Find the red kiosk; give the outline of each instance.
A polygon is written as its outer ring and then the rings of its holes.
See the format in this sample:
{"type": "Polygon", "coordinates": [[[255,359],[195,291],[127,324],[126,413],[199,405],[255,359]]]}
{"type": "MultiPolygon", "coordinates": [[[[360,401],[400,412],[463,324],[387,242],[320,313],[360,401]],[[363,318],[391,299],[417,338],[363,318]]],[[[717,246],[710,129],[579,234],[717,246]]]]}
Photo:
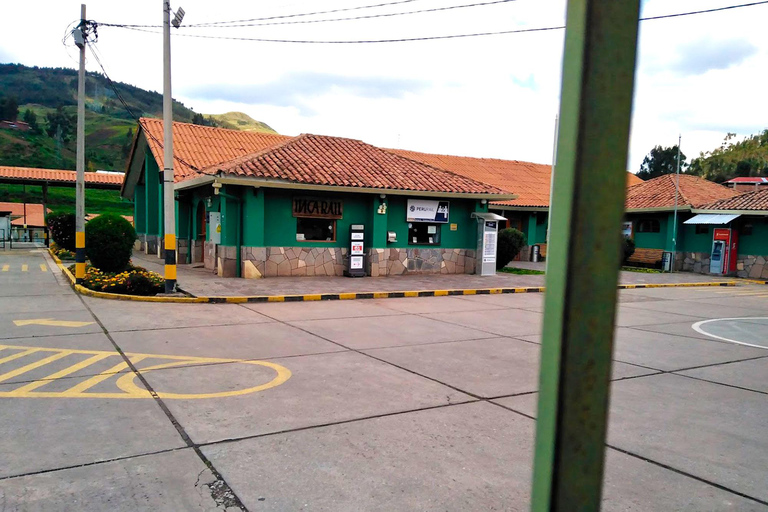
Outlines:
{"type": "Polygon", "coordinates": [[[713,244],[710,262],[710,274],[725,275],[735,273],[737,269],[738,249],[738,231],[730,228],[714,228],[713,244]]]}

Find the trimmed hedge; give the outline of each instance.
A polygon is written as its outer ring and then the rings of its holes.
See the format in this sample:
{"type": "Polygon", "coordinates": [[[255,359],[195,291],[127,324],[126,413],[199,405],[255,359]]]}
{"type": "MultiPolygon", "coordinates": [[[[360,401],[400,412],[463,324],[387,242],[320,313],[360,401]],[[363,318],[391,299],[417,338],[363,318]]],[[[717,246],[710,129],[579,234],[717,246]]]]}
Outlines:
{"type": "Polygon", "coordinates": [[[87,223],[85,228],[86,248],[86,255],[93,266],[104,272],[111,273],[122,272],[128,268],[132,253],[133,245],[137,237],[135,230],[128,220],[116,214],[103,214],[93,219],[87,223]]]}
{"type": "Polygon", "coordinates": [[[76,225],[76,218],[75,214],[69,213],[55,212],[48,215],[46,219],[49,229],[51,237],[56,244],[61,248],[74,253],[76,249],[75,239],[76,225]]]}
{"type": "Polygon", "coordinates": [[[527,243],[525,234],[518,230],[513,228],[507,228],[500,231],[498,235],[496,265],[496,269],[500,270],[505,267],[508,263],[518,255],[521,250],[527,243]]]}

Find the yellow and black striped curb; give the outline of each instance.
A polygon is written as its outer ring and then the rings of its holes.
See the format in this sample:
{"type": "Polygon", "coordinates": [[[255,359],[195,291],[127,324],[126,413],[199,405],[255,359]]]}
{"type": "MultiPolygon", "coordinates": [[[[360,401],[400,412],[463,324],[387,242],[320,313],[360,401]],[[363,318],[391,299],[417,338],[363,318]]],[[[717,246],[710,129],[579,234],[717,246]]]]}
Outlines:
{"type": "MultiPolygon", "coordinates": [[[[74,277],[55,255],[51,251],[51,256],[72,283],[75,290],[82,295],[106,299],[147,302],[180,303],[254,303],[277,302],[296,302],[342,300],[421,297],[458,296],[524,293],[540,293],[545,292],[545,287],[511,287],[466,289],[428,290],[400,291],[359,292],[246,296],[203,296],[189,297],[137,296],[94,291],[79,285],[74,284],[74,277]]],[[[720,281],[716,282],[668,283],[622,284],[618,285],[618,289],[669,288],[678,287],[695,287],[736,286],[737,281],[720,281]]]]}

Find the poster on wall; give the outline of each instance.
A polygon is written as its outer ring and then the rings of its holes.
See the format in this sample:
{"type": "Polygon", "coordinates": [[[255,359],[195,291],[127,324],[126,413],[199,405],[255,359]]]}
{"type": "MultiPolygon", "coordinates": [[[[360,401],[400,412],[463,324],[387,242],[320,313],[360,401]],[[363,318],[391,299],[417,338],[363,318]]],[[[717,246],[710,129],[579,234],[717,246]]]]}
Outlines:
{"type": "Polygon", "coordinates": [[[364,246],[363,242],[358,242],[354,241],[352,242],[351,243],[351,254],[354,255],[360,255],[364,254],[364,246]]]}
{"type": "Polygon", "coordinates": [[[449,201],[428,200],[412,199],[408,199],[407,204],[407,222],[421,222],[444,223],[448,223],[449,219],[449,201]]]}
{"type": "Polygon", "coordinates": [[[350,259],[350,269],[362,269],[363,267],[363,261],[364,261],[362,256],[351,256],[350,259]]]}
{"type": "Polygon", "coordinates": [[[633,224],[630,220],[629,222],[623,222],[622,225],[622,235],[626,238],[632,238],[633,236],[633,224]]]}

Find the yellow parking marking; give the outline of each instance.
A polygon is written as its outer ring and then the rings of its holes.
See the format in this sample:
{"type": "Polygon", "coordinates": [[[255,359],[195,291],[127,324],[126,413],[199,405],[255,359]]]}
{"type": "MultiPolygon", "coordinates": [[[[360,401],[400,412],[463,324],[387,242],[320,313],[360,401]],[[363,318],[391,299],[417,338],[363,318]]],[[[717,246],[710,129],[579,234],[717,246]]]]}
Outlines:
{"type": "Polygon", "coordinates": [[[60,378],[64,377],[89,366],[114,354],[108,353],[104,353],[95,355],[76,364],[47,376],[39,380],[26,385],[21,388],[18,388],[14,391],[21,393],[25,393],[31,391],[60,378]]]}
{"type": "Polygon", "coordinates": [[[29,349],[24,351],[23,351],[7,357],[0,359],[0,364],[1,364],[15,360],[38,351],[38,349],[29,349]]]}
{"type": "Polygon", "coordinates": [[[17,326],[38,325],[66,327],[82,327],[95,323],[93,322],[71,321],[57,320],[50,318],[46,318],[42,319],[14,320],[14,324],[17,326]]]}
{"type": "MultiPolygon", "coordinates": [[[[124,361],[109,369],[79,384],[68,389],[63,393],[69,396],[75,396],[87,390],[120,372],[128,368],[128,364],[124,361]]],[[[133,364],[137,363],[146,358],[146,356],[139,356],[130,359],[133,364]]],[[[114,355],[110,353],[109,355],[114,355]]]]}
{"type": "Polygon", "coordinates": [[[21,267],[21,271],[23,272],[27,272],[28,270],[28,266],[27,264],[23,264],[21,267]]]}
{"type": "Polygon", "coordinates": [[[40,367],[62,358],[69,356],[72,352],[70,351],[64,350],[60,352],[43,359],[0,375],[0,382],[4,381],[40,367]]]}
{"type": "Polygon", "coordinates": [[[40,387],[65,377],[76,379],[72,374],[110,357],[122,358],[117,352],[103,351],[0,345],[0,352],[8,349],[20,351],[0,360],[0,364],[18,359],[37,352],[47,352],[53,354],[40,360],[0,375],[0,382],[41,367],[74,354],[82,354],[91,356],[85,359],[40,379],[25,383],[19,387],[9,391],[0,391],[0,398],[152,398],[156,396],[166,399],[190,399],[219,398],[239,396],[266,390],[284,383],[292,376],[290,370],[278,364],[265,361],[162,355],[131,353],[124,354],[134,365],[148,358],[170,361],[138,369],[142,373],[169,368],[216,363],[233,363],[258,366],[270,369],[276,375],[266,383],[241,389],[208,393],[173,393],[155,389],[155,395],[137,385],[135,381],[137,375],[133,372],[124,372],[130,366],[123,360],[110,368],[86,379],[63,391],[36,391],[40,387]],[[87,392],[88,390],[112,377],[116,378],[115,385],[120,392],[87,392]]]}
{"type": "Polygon", "coordinates": [[[44,264],[40,264],[40,268],[42,272],[47,272],[48,270],[46,265],[44,264]]]}
{"type": "Polygon", "coordinates": [[[10,265],[8,264],[4,264],[2,267],[2,272],[6,272],[9,271],[10,265]]]}

